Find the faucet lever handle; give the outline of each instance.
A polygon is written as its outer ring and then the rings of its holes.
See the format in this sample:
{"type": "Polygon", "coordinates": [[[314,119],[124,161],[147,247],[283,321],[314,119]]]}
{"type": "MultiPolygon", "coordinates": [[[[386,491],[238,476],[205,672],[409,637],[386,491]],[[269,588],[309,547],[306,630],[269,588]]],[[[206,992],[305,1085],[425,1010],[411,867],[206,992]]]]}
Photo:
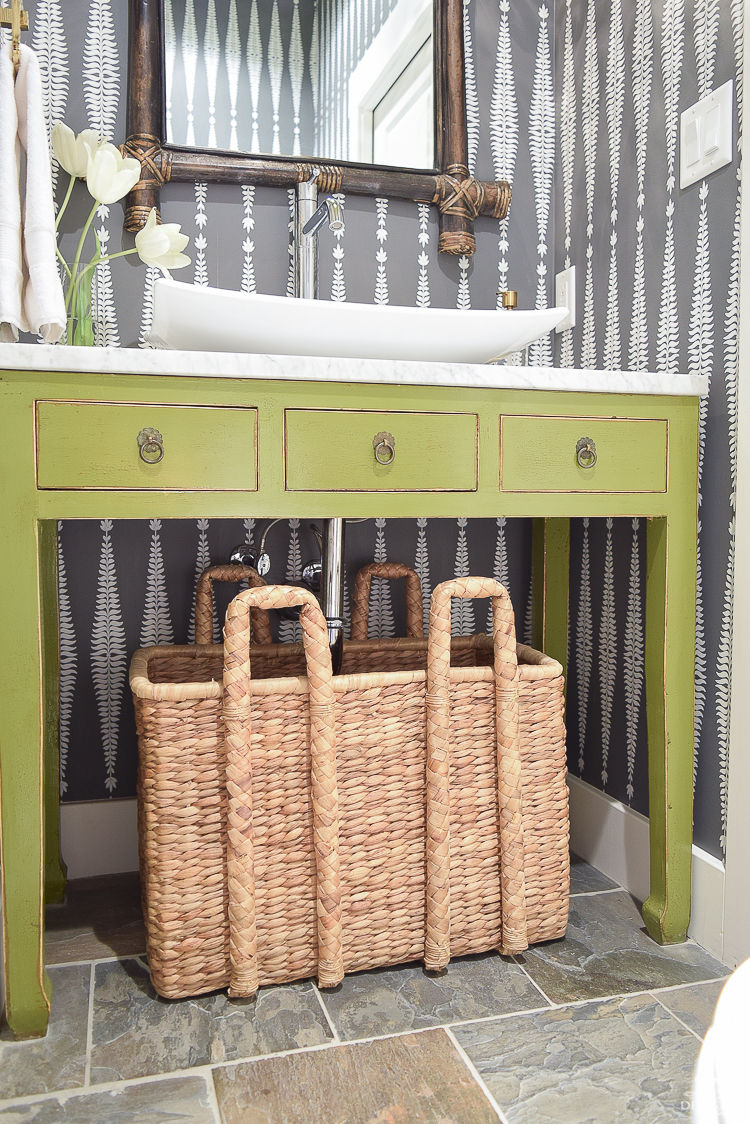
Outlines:
{"type": "Polygon", "coordinates": [[[328,216],[328,210],[325,202],[323,202],[314,213],[304,226],[302,232],[306,236],[311,236],[317,232],[326,220],[328,216]]]}

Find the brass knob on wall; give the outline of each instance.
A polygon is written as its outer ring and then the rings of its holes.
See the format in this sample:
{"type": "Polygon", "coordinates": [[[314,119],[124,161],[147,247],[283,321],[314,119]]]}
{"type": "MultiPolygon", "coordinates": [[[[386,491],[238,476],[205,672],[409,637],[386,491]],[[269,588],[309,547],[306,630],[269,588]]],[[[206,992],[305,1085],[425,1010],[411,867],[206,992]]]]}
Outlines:
{"type": "Polygon", "coordinates": [[[576,460],[579,467],[586,469],[593,467],[596,463],[597,459],[597,454],[595,442],[591,438],[583,437],[578,440],[576,447],[576,460]]]}
{"type": "Polygon", "coordinates": [[[148,427],[141,430],[137,438],[139,449],[139,454],[142,460],[148,464],[154,464],[158,463],[163,459],[164,455],[163,437],[159,431],[148,427]]]}
{"type": "Polygon", "coordinates": [[[374,455],[378,464],[385,466],[392,464],[395,458],[395,439],[391,433],[383,431],[375,435],[373,442],[374,455]]]}

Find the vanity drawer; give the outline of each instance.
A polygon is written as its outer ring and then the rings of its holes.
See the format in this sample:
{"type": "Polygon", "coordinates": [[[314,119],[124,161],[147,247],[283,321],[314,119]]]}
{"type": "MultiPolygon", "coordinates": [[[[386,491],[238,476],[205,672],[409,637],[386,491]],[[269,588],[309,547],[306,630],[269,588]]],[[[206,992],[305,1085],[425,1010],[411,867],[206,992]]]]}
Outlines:
{"type": "MultiPolygon", "coordinates": [[[[39,489],[257,491],[257,409],[240,407],[141,405],[135,404],[39,401],[37,405],[37,485],[39,489]],[[163,455],[157,463],[146,463],[141,454],[139,436],[145,428],[157,431],[162,440],[163,455]]],[[[153,443],[143,449],[145,457],[159,457],[159,445],[153,443]]]]}
{"type": "Polygon", "coordinates": [[[288,491],[335,491],[339,492],[386,491],[474,491],[477,487],[478,459],[478,418],[476,414],[450,413],[287,409],[285,413],[285,486],[288,491]],[[381,434],[387,435],[378,448],[380,460],[391,458],[390,438],[394,438],[392,463],[382,464],[376,460],[374,439],[381,434]]]}
{"type": "Polygon", "coordinates": [[[612,493],[665,492],[667,487],[668,441],[668,422],[662,419],[560,418],[513,415],[501,416],[501,463],[500,482],[502,490],[520,492],[607,492],[612,493]],[[594,447],[586,448],[587,439],[594,447]]]}

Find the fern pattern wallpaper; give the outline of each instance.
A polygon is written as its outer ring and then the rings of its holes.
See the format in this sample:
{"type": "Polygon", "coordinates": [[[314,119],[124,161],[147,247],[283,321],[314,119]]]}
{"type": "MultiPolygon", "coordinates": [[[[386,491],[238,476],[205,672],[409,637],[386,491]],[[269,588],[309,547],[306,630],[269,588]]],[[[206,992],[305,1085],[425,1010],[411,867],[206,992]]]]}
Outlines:
{"type": "MultiPolygon", "coordinates": [[[[531,362],[567,366],[696,371],[711,376],[711,393],[701,412],[701,540],[696,688],[696,843],[721,857],[725,808],[732,609],[739,251],[739,161],[681,193],[677,185],[679,111],[729,78],[735,79],[737,153],[742,121],[742,0],[464,0],[470,164],[478,176],[508,178],[515,192],[508,219],[476,223],[477,252],[473,259],[438,257],[436,213],[428,206],[387,199],[346,198],[346,232],[321,236],[321,295],[331,299],[443,307],[496,307],[498,288],[517,288],[522,306],[551,304],[555,270],[578,265],[578,326],[532,345],[531,362]]],[[[134,726],[126,676],[130,654],[141,644],[189,640],[195,576],[210,561],[223,561],[237,541],[256,541],[263,528],[250,511],[244,521],[67,522],[59,525],[62,798],[69,801],[133,797],[136,759],[134,726]]],[[[644,813],[648,810],[645,693],[643,674],[645,528],[642,520],[575,520],[571,532],[569,760],[570,771],[644,813]]],[[[127,0],[38,0],[30,4],[32,44],[42,59],[49,126],[63,117],[76,131],[88,125],[119,143],[124,137],[127,0]]],[[[193,264],[180,277],[246,291],[289,292],[288,193],[281,189],[170,184],[162,193],[162,214],[191,234],[193,264]]],[[[500,520],[371,521],[349,527],[347,557],[349,587],[360,564],[383,557],[416,566],[426,592],[451,574],[492,573],[510,585],[521,637],[528,631],[530,523],[500,520]]],[[[98,344],[138,346],[150,324],[153,273],[129,258],[100,269],[94,284],[98,344]]],[[[295,580],[317,549],[308,523],[289,519],[269,532],[273,580],[295,580]]],[[[205,76],[235,65],[221,25],[207,36],[210,56],[201,58],[189,37],[174,40],[174,64],[205,76]]],[[[403,632],[402,594],[385,583],[373,583],[370,633],[385,636],[403,632]]],[[[119,206],[98,211],[98,236],[114,250],[129,244],[119,206]]],[[[63,252],[76,239],[88,206],[83,188],[64,217],[63,252]]],[[[456,633],[486,627],[486,605],[465,603],[453,613],[456,633]]],[[[216,627],[229,593],[219,591],[216,627]]],[[[284,622],[280,638],[292,639],[294,625],[284,622]]],[[[281,52],[288,67],[290,46],[281,35],[281,52]]]]}
{"type": "MultiPolygon", "coordinates": [[[[611,0],[559,0],[556,9],[556,89],[559,95],[559,160],[556,182],[556,266],[578,265],[578,326],[562,335],[558,364],[698,373],[710,378],[710,396],[701,403],[699,542],[694,780],[696,844],[720,858],[724,846],[731,668],[737,413],[737,360],[741,181],[743,5],[739,0],[611,0]],[[679,190],[679,112],[730,79],[735,80],[734,161],[708,179],[679,190]]],[[[645,528],[642,521],[582,521],[572,531],[570,609],[571,643],[568,714],[571,771],[640,808],[639,769],[646,741],[643,708],[643,575],[645,563],[645,528]]]]}

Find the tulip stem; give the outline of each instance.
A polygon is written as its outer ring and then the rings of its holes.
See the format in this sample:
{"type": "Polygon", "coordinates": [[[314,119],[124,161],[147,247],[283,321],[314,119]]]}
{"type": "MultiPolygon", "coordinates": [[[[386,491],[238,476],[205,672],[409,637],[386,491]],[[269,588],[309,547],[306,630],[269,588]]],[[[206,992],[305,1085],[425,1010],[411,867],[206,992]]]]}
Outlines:
{"type": "Polygon", "coordinates": [[[71,276],[71,272],[70,268],[65,261],[63,256],[58,246],[56,246],[56,253],[57,257],[65,270],[67,277],[70,282],[71,276]]]}
{"type": "Polygon", "coordinates": [[[86,236],[95,216],[97,209],[101,205],[99,201],[95,201],[92,209],[82,230],[73,264],[71,268],[71,274],[74,279],[68,290],[66,301],[66,312],[71,306],[71,302],[74,294],[77,290],[79,285],[78,269],[83,248],[86,236]]]}
{"type": "Polygon", "coordinates": [[[136,247],[107,255],[99,260],[98,264],[102,264],[107,263],[115,259],[137,253],[136,247]]]}
{"type": "Polygon", "coordinates": [[[57,214],[55,225],[56,231],[59,227],[60,222],[67,207],[76,179],[75,175],[71,174],[69,183],[66,194],[57,214]]]}
{"type": "MultiPolygon", "coordinates": [[[[75,306],[74,296],[81,286],[99,265],[107,264],[115,259],[137,253],[137,249],[133,248],[102,257],[97,253],[90,263],[81,270],[75,281],[70,284],[66,302],[66,311],[75,306]]],[[[72,272],[62,258],[58,249],[58,255],[67,272],[69,281],[72,277],[72,272]]]]}

